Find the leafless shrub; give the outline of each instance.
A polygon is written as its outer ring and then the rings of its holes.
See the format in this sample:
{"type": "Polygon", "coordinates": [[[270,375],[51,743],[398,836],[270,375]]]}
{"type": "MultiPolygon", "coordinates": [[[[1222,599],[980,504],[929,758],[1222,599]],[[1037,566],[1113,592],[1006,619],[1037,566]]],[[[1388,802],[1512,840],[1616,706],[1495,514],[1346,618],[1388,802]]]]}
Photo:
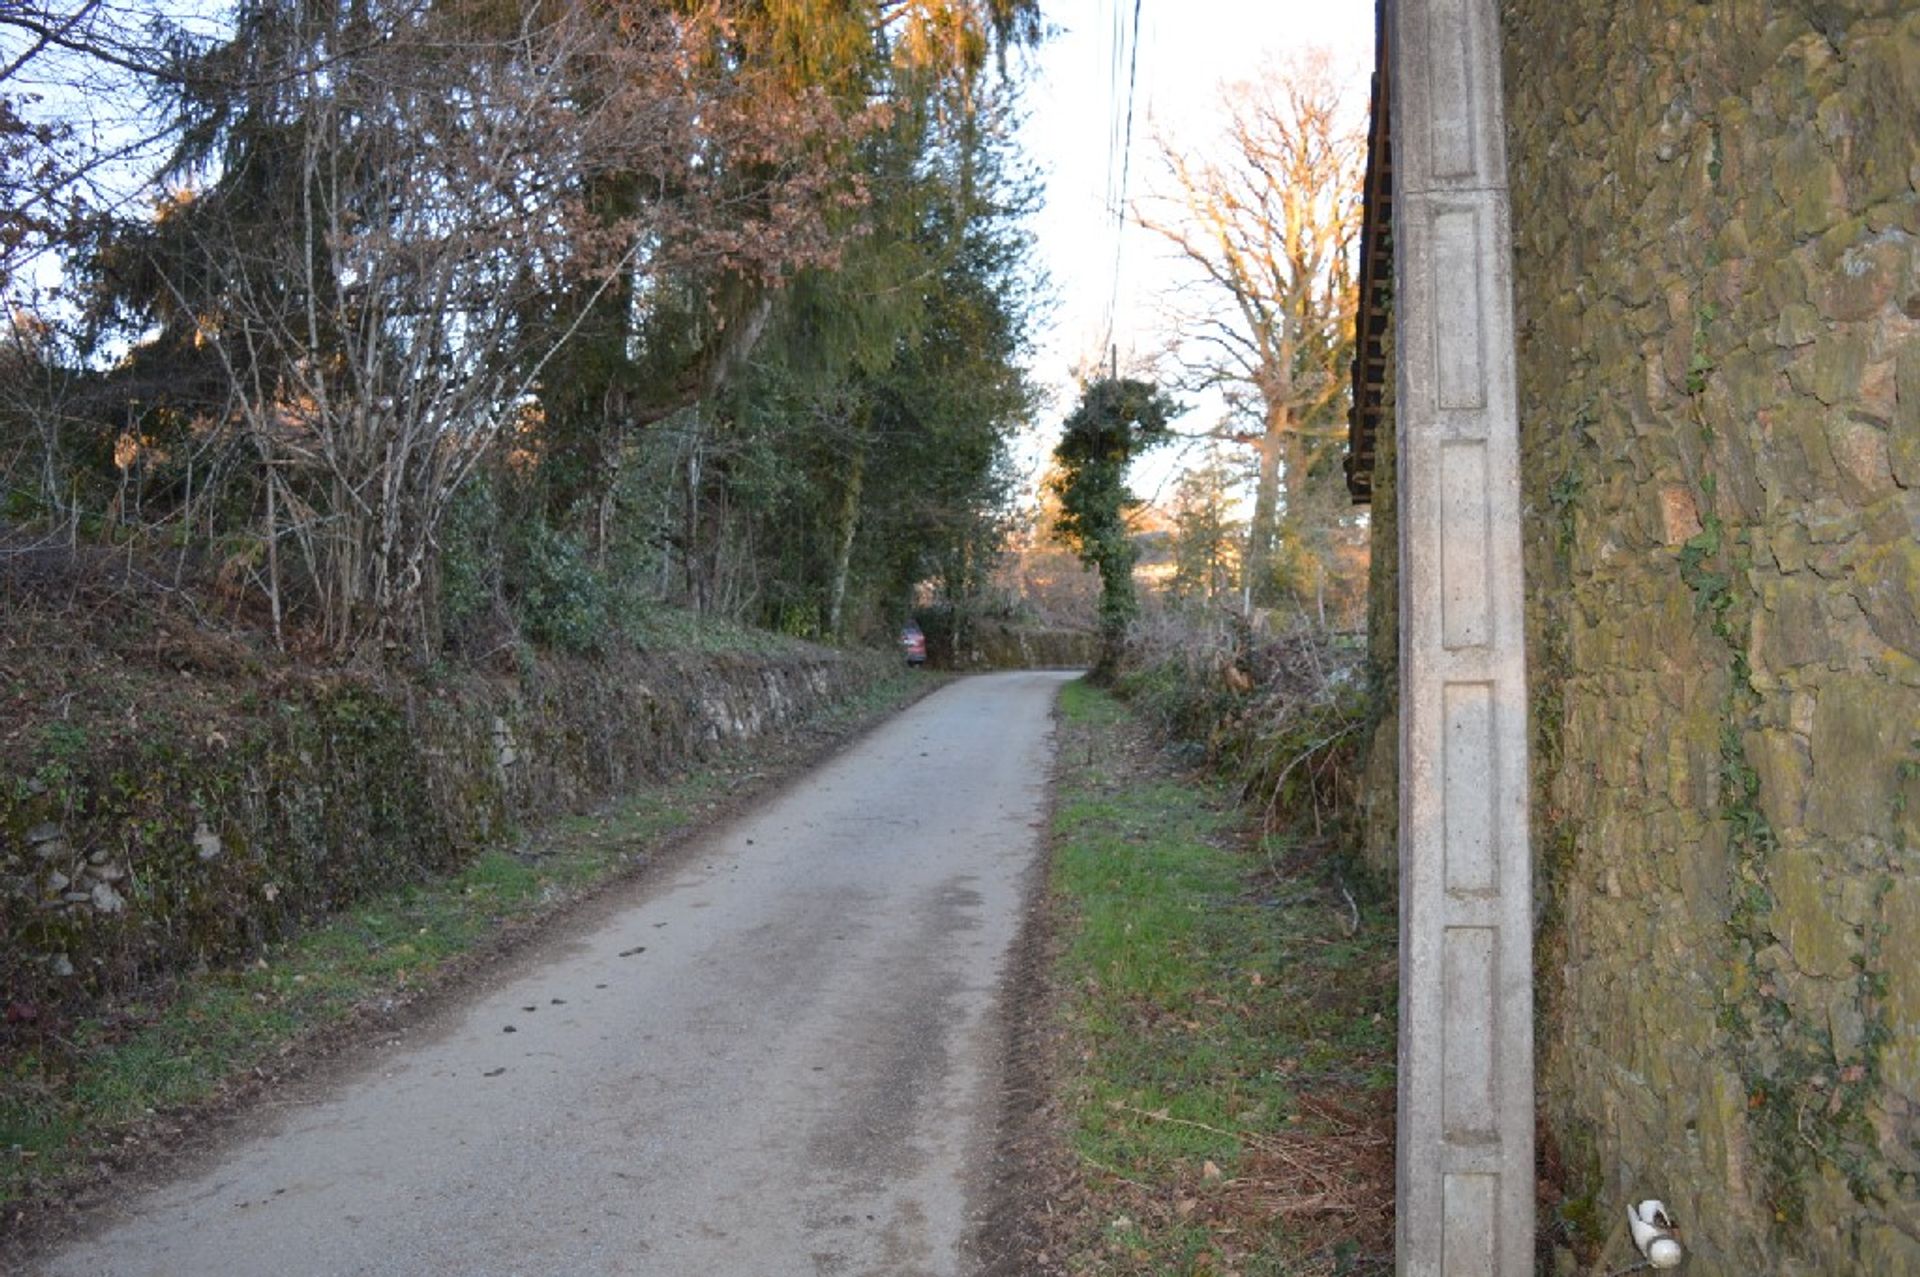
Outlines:
{"type": "Polygon", "coordinates": [[[543,374],[589,312],[613,289],[632,300],[665,274],[698,266],[758,277],[831,254],[818,214],[832,179],[804,143],[845,123],[817,94],[780,94],[703,72],[688,51],[708,36],[660,8],[613,15],[591,6],[527,6],[516,30],[475,30],[434,14],[391,13],[384,37],[332,58],[328,42],[346,38],[332,25],[294,36],[315,42],[310,71],[280,84],[259,106],[260,155],[278,179],[263,203],[230,181],[162,213],[157,241],[177,240],[166,284],[219,359],[233,390],[227,416],[257,453],[265,582],[277,634],[288,606],[307,606],[335,651],[430,646],[438,541],[453,494],[507,433],[534,414],[543,374]],[[765,172],[742,183],[734,169],[765,172]]]}
{"type": "Polygon", "coordinates": [[[1206,760],[1240,778],[1246,801],[1258,805],[1269,828],[1300,828],[1318,839],[1336,838],[1353,808],[1358,755],[1368,714],[1362,649],[1348,638],[1304,623],[1273,632],[1243,614],[1221,608],[1163,612],[1135,623],[1120,687],[1168,738],[1200,752],[1206,760]]]}

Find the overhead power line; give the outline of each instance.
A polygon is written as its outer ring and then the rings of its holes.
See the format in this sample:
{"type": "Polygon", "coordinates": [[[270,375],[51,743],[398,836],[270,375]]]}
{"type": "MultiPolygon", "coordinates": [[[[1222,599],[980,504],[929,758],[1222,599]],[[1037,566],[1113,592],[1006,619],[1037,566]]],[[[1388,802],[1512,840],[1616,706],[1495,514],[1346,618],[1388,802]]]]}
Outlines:
{"type": "Polygon", "coordinates": [[[1107,197],[1113,220],[1114,251],[1100,348],[1107,351],[1112,347],[1122,266],[1137,77],[1142,0],[1132,0],[1130,31],[1126,30],[1124,0],[1114,0],[1114,30],[1109,119],[1108,185],[1107,197]],[[1127,68],[1124,97],[1120,93],[1120,68],[1123,60],[1127,68]]]}

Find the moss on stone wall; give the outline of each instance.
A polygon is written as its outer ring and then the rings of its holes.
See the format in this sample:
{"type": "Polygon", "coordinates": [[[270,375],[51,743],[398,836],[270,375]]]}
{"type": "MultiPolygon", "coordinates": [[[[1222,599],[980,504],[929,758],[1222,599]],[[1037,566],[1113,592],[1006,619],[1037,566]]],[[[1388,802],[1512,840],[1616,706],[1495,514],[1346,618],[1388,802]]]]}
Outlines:
{"type": "MultiPolygon", "coordinates": [[[[1399,560],[1400,554],[1397,491],[1394,378],[1387,378],[1376,436],[1369,511],[1370,551],[1368,593],[1367,673],[1370,713],[1365,750],[1364,775],[1359,794],[1362,859],[1382,882],[1397,881],[1399,837],[1398,820],[1399,560]]],[[[1392,317],[1381,340],[1389,368],[1394,367],[1392,317]]]]}
{"type": "Polygon", "coordinates": [[[158,715],[135,731],[118,722],[46,722],[0,769],[0,983],[10,1007],[42,1022],[189,965],[234,961],[299,924],[385,886],[453,866],[503,838],[518,824],[594,802],[639,780],[682,770],[726,742],[781,729],[895,671],[893,658],[795,646],[775,653],[683,653],[533,662],[516,679],[474,675],[438,681],[377,680],[339,675],[283,678],[271,687],[241,690],[216,723],[158,715]]]}
{"type": "Polygon", "coordinates": [[[1698,1273],[1920,1273],[1920,862],[1913,738],[1920,733],[1920,202],[1920,16],[1901,3],[1602,3],[1502,0],[1518,314],[1536,786],[1535,841],[1543,918],[1541,1079],[1549,1127],[1582,1134],[1573,1197],[1596,1196],[1603,1221],[1633,1197],[1661,1195],[1681,1213],[1698,1273]]]}

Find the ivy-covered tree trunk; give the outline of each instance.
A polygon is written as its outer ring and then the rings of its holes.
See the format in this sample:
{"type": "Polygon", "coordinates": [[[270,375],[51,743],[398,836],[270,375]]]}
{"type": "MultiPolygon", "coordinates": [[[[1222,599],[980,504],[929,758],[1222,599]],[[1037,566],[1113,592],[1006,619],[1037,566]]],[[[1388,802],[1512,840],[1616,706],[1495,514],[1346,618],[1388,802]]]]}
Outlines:
{"type": "Polygon", "coordinates": [[[1136,555],[1125,513],[1140,501],[1126,486],[1126,471],[1133,457],[1166,440],[1168,420],[1177,410],[1152,383],[1111,377],[1087,386],[1054,454],[1061,471],[1052,484],[1062,503],[1055,527],[1075,547],[1083,561],[1097,570],[1103,584],[1099,607],[1102,636],[1101,653],[1093,674],[1096,679],[1111,678],[1124,651],[1128,627],[1138,609],[1131,575],[1136,555]]]}

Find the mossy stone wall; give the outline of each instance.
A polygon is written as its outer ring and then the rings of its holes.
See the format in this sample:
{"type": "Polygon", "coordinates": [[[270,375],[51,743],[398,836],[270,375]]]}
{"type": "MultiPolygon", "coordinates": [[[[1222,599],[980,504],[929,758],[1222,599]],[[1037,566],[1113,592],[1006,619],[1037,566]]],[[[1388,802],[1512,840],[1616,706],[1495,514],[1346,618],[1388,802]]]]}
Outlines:
{"type": "Polygon", "coordinates": [[[122,722],[49,724],[26,756],[0,760],[0,983],[11,1011],[39,1019],[86,1007],[187,966],[238,960],[295,926],[387,886],[455,866],[525,823],[593,803],[641,780],[685,770],[727,742],[780,730],[895,673],[894,657],[796,646],[779,653],[623,654],[597,660],[542,659],[515,678],[469,675],[431,682],[332,675],[287,677],[272,685],[233,689],[238,701],[213,724],[162,716],[135,729],[122,722]]]}
{"type": "Polygon", "coordinates": [[[1698,1274],[1920,1274],[1920,517],[1920,12],[1899,1],[1502,0],[1525,484],[1540,934],[1540,1077],[1546,1126],[1567,1168],[1569,1237],[1592,1248],[1613,1231],[1626,1201],[1658,1195],[1677,1209],[1698,1274]]]}
{"type": "MultiPolygon", "coordinates": [[[[1390,375],[1383,389],[1383,410],[1378,421],[1369,509],[1370,548],[1368,594],[1367,671],[1371,708],[1362,784],[1359,792],[1362,859],[1383,883],[1398,881],[1399,813],[1398,797],[1399,583],[1400,532],[1397,505],[1397,452],[1394,405],[1395,383],[1390,375]]],[[[1382,342],[1390,370],[1394,367],[1392,318],[1382,342]]]]}

